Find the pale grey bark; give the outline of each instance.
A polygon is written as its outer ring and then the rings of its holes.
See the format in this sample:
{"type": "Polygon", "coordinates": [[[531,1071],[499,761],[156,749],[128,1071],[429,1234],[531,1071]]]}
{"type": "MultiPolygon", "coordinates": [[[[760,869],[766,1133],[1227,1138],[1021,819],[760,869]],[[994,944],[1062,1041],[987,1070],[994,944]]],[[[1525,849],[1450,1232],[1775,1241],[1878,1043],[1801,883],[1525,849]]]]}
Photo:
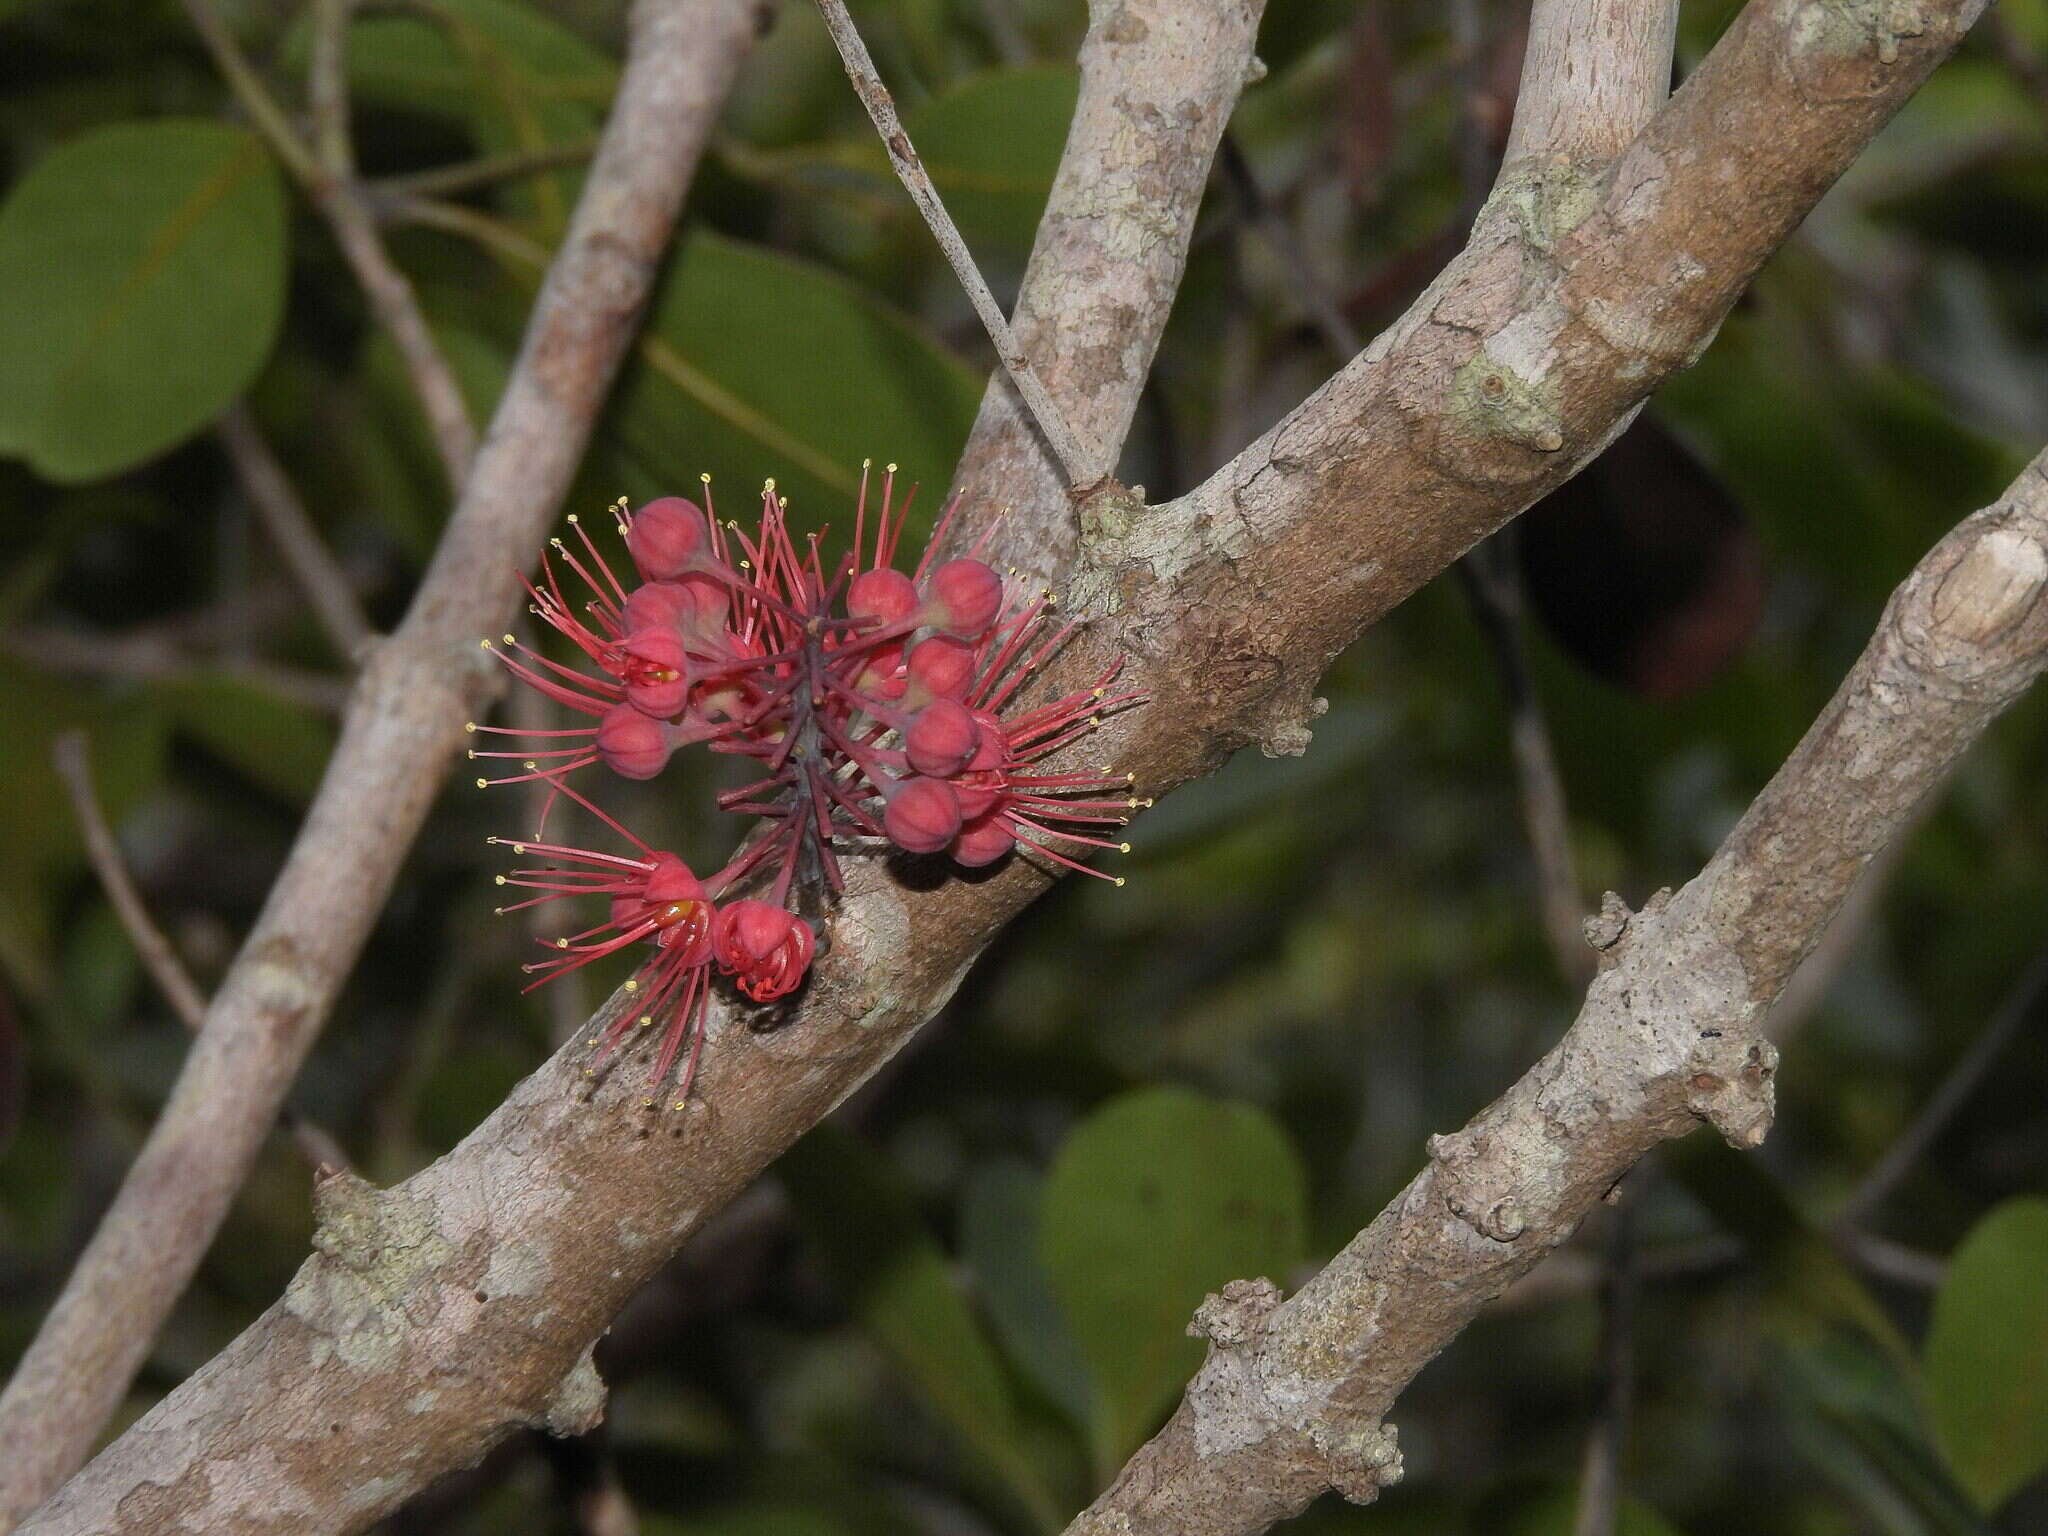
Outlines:
{"type": "Polygon", "coordinates": [[[692,171],[757,23],[755,0],[640,0],[619,98],[571,228],[542,292],[513,373],[434,560],[401,627],[368,655],[317,798],[249,938],[215,996],[169,1101],[92,1240],[0,1398],[0,1530],[34,1506],[84,1460],[219,1226],[369,930],[472,716],[501,682],[477,642],[517,611],[519,574],[541,545],[636,323],[692,171]]]}
{"type": "MultiPolygon", "coordinates": [[[[1186,499],[1156,509],[1114,486],[1081,501],[1085,559],[1067,583],[1071,608],[1097,615],[1048,683],[1090,675],[1117,652],[1154,702],[1105,725],[1088,756],[1134,774],[1139,795],[1166,791],[1246,744],[1301,751],[1317,674],[1352,636],[1596,452],[1658,382],[1702,349],[1754,269],[1957,39],[1978,8],[1971,0],[1919,0],[1910,10],[1760,0],[1609,172],[1503,185],[1465,253],[1402,322],[1232,465],[1186,499]]],[[[598,1409],[587,1351],[610,1317],[698,1224],[883,1062],[946,999],[995,929],[1046,887],[1049,877],[1021,859],[987,880],[913,891],[860,864],[804,1002],[778,1030],[760,1035],[715,1012],[698,1093],[682,1114],[643,1113],[635,1062],[583,1094],[581,1050],[559,1053],[448,1157],[390,1192],[337,1183],[323,1194],[321,1239],[284,1300],[98,1459],[28,1528],[40,1531],[157,1530],[201,1518],[226,1531],[350,1530],[523,1422],[584,1423],[598,1409]]],[[[1473,1262],[1493,1261],[1585,1193],[1579,1147],[1515,1140],[1554,1110],[1608,1160],[1624,1163],[1646,1124],[1673,1129],[1703,1115],[1740,1140],[1767,1123],[1767,1049],[1687,1034],[1688,1010],[1727,999],[1777,966],[1785,935],[1818,926],[1835,876],[1774,891],[1740,882],[1740,861],[1604,935],[1614,961],[1554,1064],[1637,1116],[1616,1122],[1594,1101],[1551,1105],[1529,1084],[1438,1149],[1406,1231],[1458,1245],[1390,1248],[1420,1306],[1465,1304],[1473,1262]],[[1593,1047],[1625,1036],[1618,1058],[1593,1047]]],[[[1131,316],[1082,213],[1091,188],[1063,173],[1037,267],[1053,342],[1028,342],[1072,419],[1105,442],[1120,441],[1172,289],[1162,267],[1132,260],[1131,316]]],[[[1153,148],[1105,182],[1104,217],[1200,191],[1201,174],[1170,161],[1215,143],[1203,114],[1120,117],[1113,78],[1096,83],[1096,131],[1153,148]]],[[[1047,464],[987,409],[962,481],[1031,491],[1008,526],[1029,569],[1056,575],[1072,558],[1063,497],[1039,494],[1047,464]]],[[[1305,1403],[1325,1424],[1317,1465],[1362,1490],[1391,1464],[1364,1396],[1305,1403]]],[[[1356,1339],[1361,1272],[1343,1262],[1295,1312],[1303,1338],[1356,1339]]],[[[1164,13],[1137,1],[1097,10],[1089,36],[1098,68],[1146,41],[1117,20],[1164,13]]],[[[1249,1339],[1270,1305],[1251,1291],[1209,1310],[1211,1337],[1249,1339]]],[[[1741,855],[1799,869],[1831,852],[1777,822],[1785,844],[1741,855]]],[[[1990,585],[1986,566],[1959,557],[1944,592],[1990,585]]],[[[1077,120],[1068,161],[1114,166],[1077,120]]],[[[1860,813],[1843,847],[1884,835],[1884,819],[1860,813]]],[[[1283,1361],[1314,1397],[1310,1360],[1283,1361]]],[[[1131,255],[1159,248],[1133,223],[1131,255]]],[[[1245,13],[1221,6],[1180,22],[1245,13]]]]}
{"type": "Polygon", "coordinates": [[[1487,1305],[1558,1246],[1643,1155],[1660,1142],[1709,1123],[1736,1147],[1757,1146],[1770,1126],[1777,1051],[1762,1029],[1773,1003],[1832,920],[1864,866],[1900,834],[1984,730],[2048,665],[2048,454],[2042,455],[1994,505],[1967,518],[1900,585],[1864,653],[1801,743],[1695,880],[1630,914],[1613,896],[1586,928],[1600,967],[1576,1022],[1548,1054],[1460,1131],[1430,1139],[1428,1163],[1399,1197],[1291,1299],[1264,1281],[1234,1283],[1196,1315],[1213,1348],[1172,1419],[1069,1531],[1069,1536],[1248,1536],[1293,1513],[1332,1486],[1363,1503],[1399,1475],[1399,1456],[1385,1418],[1405,1385],[1487,1305]]]}

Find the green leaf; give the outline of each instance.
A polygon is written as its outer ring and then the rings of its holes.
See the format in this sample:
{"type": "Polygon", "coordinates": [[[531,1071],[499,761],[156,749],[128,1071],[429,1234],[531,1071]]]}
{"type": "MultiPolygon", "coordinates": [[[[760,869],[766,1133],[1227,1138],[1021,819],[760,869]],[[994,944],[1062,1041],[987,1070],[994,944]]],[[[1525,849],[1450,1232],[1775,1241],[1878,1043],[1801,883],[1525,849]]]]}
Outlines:
{"type": "Polygon", "coordinates": [[[828,1126],[812,1131],[777,1164],[807,1234],[819,1249],[855,1316],[925,1400],[1042,1527],[1060,1525],[1055,1502],[1025,1448],[1022,1424],[999,1358],[954,1280],[947,1261],[892,1178],[887,1165],[857,1139],[828,1126]]]}
{"type": "Polygon", "coordinates": [[[1042,1178],[1022,1162],[1008,1159],[979,1166],[969,1177],[961,1199],[960,1230],[962,1254],[976,1278],[980,1297],[1008,1355],[1078,1428],[1085,1430],[1090,1422],[1095,1391],[1088,1368],[1068,1330],[1037,1253],[1042,1178]]]}
{"type": "MultiPolygon", "coordinates": [[[[349,61],[352,89],[361,101],[431,113],[463,122],[481,153],[530,151],[595,137],[616,86],[618,68],[609,56],[536,8],[513,0],[426,0],[420,16],[365,16],[350,28],[349,61]]],[[[537,214],[543,227],[557,231],[564,225],[580,174],[565,171],[536,176],[502,192],[518,211],[537,214]]],[[[308,53],[309,29],[301,22],[286,51],[288,61],[302,70],[308,53]]]]}
{"type": "Polygon", "coordinates": [[[159,119],[108,127],[72,140],[40,160],[0,208],[0,353],[11,361],[0,373],[0,452],[24,456],[46,478],[68,483],[115,474],[162,452],[195,431],[248,386],[271,349],[282,314],[286,268],[285,202],[275,166],[261,143],[244,130],[205,120],[159,119]]]}
{"type": "Polygon", "coordinates": [[[1092,1369],[1098,1388],[1092,1440],[1098,1474],[1107,1475],[1142,1441],[1201,1359],[1203,1347],[1185,1331],[1203,1297],[1234,1279],[1262,1275],[1284,1278],[1302,1254],[1306,1182],[1297,1154],[1281,1129],[1259,1109],[1216,1101],[1177,1087],[1135,1090],[1104,1105],[1068,1136],[1048,1174],[1040,1211],[1040,1256],[1076,1340],[1092,1369]]]}
{"type": "MultiPolygon", "coordinates": [[[[1471,1528],[1491,1536],[1570,1536],[1575,1528],[1579,1492],[1573,1487],[1547,1484],[1519,1484],[1487,1498],[1471,1528]]],[[[1681,1536],[1677,1529],[1642,1501],[1624,1496],[1616,1507],[1615,1536],[1681,1536]]]]}
{"type": "Polygon", "coordinates": [[[963,445],[981,394],[981,379],[920,327],[843,279],[812,265],[705,232],[687,238],[663,279],[637,356],[614,401],[610,427],[636,457],[678,489],[692,490],[700,473],[713,473],[724,504],[738,512],[764,479],[773,476],[795,512],[839,519],[858,483],[862,459],[901,464],[904,477],[942,487],[963,445]]]}
{"type": "MultiPolygon", "coordinates": [[[[1067,65],[990,70],[959,83],[910,114],[905,125],[921,159],[960,229],[968,239],[1025,251],[1030,246],[1059,165],[1078,92],[1078,72],[1067,65]]],[[[885,175],[889,170],[878,141],[867,137],[885,175]]]]}
{"type": "Polygon", "coordinates": [[[1937,1443],[1960,1481],[1988,1514],[2048,1468],[2048,1200],[2026,1197],[2001,1204],[1974,1227],[1955,1254],[1936,1300],[1924,1355],[1926,1403],[1937,1443]]]}
{"type": "Polygon", "coordinates": [[[311,798],[333,748],[333,729],[325,719],[258,686],[226,674],[203,674],[154,684],[152,690],[175,725],[265,789],[297,803],[311,798]]]}

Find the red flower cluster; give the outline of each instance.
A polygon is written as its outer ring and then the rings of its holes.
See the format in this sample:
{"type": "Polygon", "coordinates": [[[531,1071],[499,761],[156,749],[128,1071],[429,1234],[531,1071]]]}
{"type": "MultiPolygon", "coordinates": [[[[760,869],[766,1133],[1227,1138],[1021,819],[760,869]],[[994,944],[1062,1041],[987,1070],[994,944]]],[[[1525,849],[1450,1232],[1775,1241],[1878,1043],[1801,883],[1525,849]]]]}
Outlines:
{"type": "Polygon", "coordinates": [[[843,887],[839,852],[866,843],[983,867],[1022,847],[1066,867],[1098,874],[1056,847],[1128,849],[1093,832],[1126,822],[1134,800],[1127,775],[1037,772],[1036,764],[1139,695],[1114,691],[1114,664],[1088,689],[1005,717],[1017,691],[1073,630],[1048,624],[1049,598],[1013,604],[998,573],[975,557],[932,562],[954,508],[949,508],[912,575],[894,568],[909,498],[892,508],[894,466],[889,467],[870,546],[864,471],[851,551],[828,569],[815,535],[798,544],[770,480],[751,536],[678,496],[615,512],[639,581],[629,590],[573,516],[579,551],[553,540],[533,610],[582,654],[586,668],[568,667],[506,637],[502,659],[518,678],[592,723],[539,734],[472,725],[471,731],[546,737],[542,749],[473,751],[471,757],[519,759],[523,771],[478,785],[542,781],[594,814],[638,851],[626,857],[522,838],[513,851],[549,861],[499,878],[539,893],[504,911],[583,894],[610,898],[608,922],[556,942],[534,985],[629,946],[651,941],[655,954],[626,987],[645,999],[610,1027],[605,1048],[664,1018],[669,1024],[653,1077],[662,1081],[689,1040],[677,1101],[686,1096],[702,1042],[703,1009],[714,967],[757,1003],[786,996],[804,981],[817,935],[800,910],[820,911],[843,887]],[[632,780],[656,777],[679,748],[694,744],[755,761],[756,778],[719,797],[721,807],[765,823],[718,873],[699,880],[676,854],[652,850],[567,784],[566,774],[599,763],[632,780]],[[557,560],[588,590],[576,604],[564,593],[557,560]]]}

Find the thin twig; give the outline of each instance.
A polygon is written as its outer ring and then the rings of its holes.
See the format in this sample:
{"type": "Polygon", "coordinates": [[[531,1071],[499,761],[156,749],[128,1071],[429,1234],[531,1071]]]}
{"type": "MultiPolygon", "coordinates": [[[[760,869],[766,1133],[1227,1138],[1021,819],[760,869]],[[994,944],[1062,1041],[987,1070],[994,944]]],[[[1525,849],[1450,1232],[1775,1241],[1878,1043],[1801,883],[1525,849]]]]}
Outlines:
{"type": "Polygon", "coordinates": [[[257,511],[280,556],[339,655],[346,661],[355,661],[375,632],[356,598],[351,582],[322,539],[283,467],[244,405],[237,404],[223,414],[216,430],[230,458],[246,495],[257,511]]]}
{"type": "Polygon", "coordinates": [[[197,1032],[203,1021],[207,1001],[166,936],[154,923],[129,873],[115,837],[98,805],[91,777],[85,733],[72,730],[58,737],[51,748],[53,764],[72,804],[88,858],[116,914],[152,979],[188,1030],[197,1032]]]}
{"type": "Polygon", "coordinates": [[[419,197],[443,197],[476,190],[536,174],[576,166],[589,160],[596,150],[596,139],[587,139],[546,146],[532,150],[510,151],[424,170],[373,179],[363,183],[363,191],[375,209],[387,199],[419,197]]]}
{"type": "MultiPolygon", "coordinates": [[[[52,761],[72,806],[89,861],[120,922],[148,972],[189,1033],[196,1034],[203,1023],[207,1002],[170,942],[151,917],[135,885],[117,841],[99,806],[92,779],[87,738],[80,730],[62,734],[52,746],[52,761]]],[[[336,1139],[323,1128],[286,1106],[280,1112],[280,1121],[311,1168],[348,1168],[349,1160],[336,1139]]]]}
{"type": "Polygon", "coordinates": [[[987,285],[908,138],[888,92],[842,0],[816,0],[821,15],[892,164],[977,313],[1001,361],[1066,475],[1070,488],[1080,491],[1100,481],[1114,466],[1097,463],[1097,450],[1084,444],[1052,398],[1014,337],[1008,320],[987,285]]]}
{"type": "Polygon", "coordinates": [[[1568,985],[1579,989],[1591,978],[1595,958],[1581,927],[1587,911],[1571,847],[1568,803],[1547,724],[1529,668],[1518,583],[1504,564],[1496,538],[1466,554],[1454,567],[1473,614],[1492,655],[1509,716],[1509,736],[1525,829],[1534,865],[1543,928],[1554,962],[1568,985]]]}
{"type": "Polygon", "coordinates": [[[253,656],[188,654],[170,638],[157,629],[132,633],[93,634],[50,626],[20,626],[0,634],[0,649],[49,670],[125,682],[148,681],[183,682],[211,673],[233,677],[306,709],[331,717],[345,710],[351,685],[342,678],[253,656]]]}
{"type": "Polygon", "coordinates": [[[1620,1462],[1626,1443],[1633,1402],[1634,1374],[1632,1336],[1638,1280],[1634,1235],[1634,1191],[1626,1191],[1613,1214],[1602,1270],[1598,1402],[1582,1458],[1573,1536],[1615,1536],[1621,1489],[1620,1462]]]}
{"type": "Polygon", "coordinates": [[[1948,1126],[2028,1020],[2037,1013],[2048,990],[2048,952],[2040,954],[2004,998],[1988,1024],[1958,1060],[1903,1134],[1889,1147],[1842,1208],[1838,1220],[1851,1226],[1862,1222],[1884,1202],[1948,1126]]]}
{"type": "Polygon", "coordinates": [[[291,1082],[360,952],[464,735],[460,724],[485,709],[501,679],[476,644],[517,612],[520,577],[560,506],[636,328],[703,144],[756,33],[760,12],[752,0],[637,0],[617,96],[572,224],[543,286],[487,437],[409,610],[357,683],[323,784],[157,1120],[123,1183],[0,1397],[0,1527],[40,1502],[84,1460],[229,1210],[291,1082]]]}
{"type": "Polygon", "coordinates": [[[351,0],[323,0],[316,6],[310,87],[316,123],[317,148],[308,147],[208,0],[182,0],[183,7],[244,110],[321,212],[365,294],[378,324],[390,335],[408,371],[452,486],[462,487],[476,450],[476,431],[454,375],[424,317],[409,279],[392,261],[357,182],[348,145],[344,50],[351,0]]]}
{"type": "MultiPolygon", "coordinates": [[[[1548,727],[1528,667],[1518,582],[1493,542],[1471,550],[1455,567],[1475,618],[1488,643],[1506,697],[1511,749],[1534,867],[1542,925],[1553,959],[1568,987],[1582,988],[1593,972],[1593,956],[1580,931],[1585,909],[1570,842],[1568,805],[1548,727]]],[[[1242,149],[1226,130],[1220,146],[1219,163],[1240,204],[1246,224],[1270,244],[1286,264],[1297,293],[1326,348],[1341,362],[1360,353],[1364,341],[1322,280],[1288,221],[1264,194],[1242,149]]]]}

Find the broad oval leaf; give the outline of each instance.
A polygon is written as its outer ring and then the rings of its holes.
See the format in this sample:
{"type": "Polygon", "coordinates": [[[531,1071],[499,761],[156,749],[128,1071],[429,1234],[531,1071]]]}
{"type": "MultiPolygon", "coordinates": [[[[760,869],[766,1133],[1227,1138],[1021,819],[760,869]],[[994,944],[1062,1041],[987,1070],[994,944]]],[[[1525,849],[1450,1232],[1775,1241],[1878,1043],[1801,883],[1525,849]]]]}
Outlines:
{"type": "Polygon", "coordinates": [[[2048,1468],[2048,1199],[2024,1198],[2007,1201],[1980,1220],[1957,1250],[1936,1300],[1923,1356],[1926,1399],[1933,1435],[1959,1481],[1987,1514],[2048,1468]]]}
{"type": "Polygon", "coordinates": [[[944,1255],[896,1184],[887,1164],[857,1138],[825,1125],[808,1134],[776,1165],[806,1232],[819,1248],[852,1313],[941,1419],[948,1424],[1025,1511],[1042,1525],[1057,1525],[1057,1508],[1025,1441],[1015,1400],[991,1342],[958,1286],[944,1255]]]}
{"type": "Polygon", "coordinates": [[[1305,1177],[1295,1150],[1280,1127],[1256,1107],[1220,1102],[1181,1088],[1151,1088],[1128,1093],[1102,1107],[1067,1137],[1048,1175],[1040,1206],[1040,1251],[1044,1268],[1097,1385],[1097,1409],[1091,1435],[1098,1474],[1109,1475],[1143,1439],[1202,1358],[1203,1345],[1187,1334],[1188,1321],[1205,1296],[1236,1278],[1283,1277],[1301,1256],[1306,1206],[1305,1177]]]}
{"type": "Polygon", "coordinates": [[[773,476],[799,518],[838,520],[857,486],[862,459],[900,462],[905,478],[942,488],[965,441],[981,392],[981,379],[919,326],[842,278],[815,266],[706,232],[687,238],[664,276],[636,356],[616,397],[607,425],[634,457],[675,489],[692,489],[700,473],[714,474],[720,503],[738,510],[765,478],[773,476]]]}
{"type": "Polygon", "coordinates": [[[77,482],[121,472],[170,448],[205,423],[250,384],[270,351],[281,318],[286,278],[286,204],[275,166],[262,143],[241,129],[206,120],[159,119],[107,127],[72,140],[39,161],[0,209],[0,353],[11,361],[0,373],[0,452],[22,456],[52,481],[77,482]]]}

